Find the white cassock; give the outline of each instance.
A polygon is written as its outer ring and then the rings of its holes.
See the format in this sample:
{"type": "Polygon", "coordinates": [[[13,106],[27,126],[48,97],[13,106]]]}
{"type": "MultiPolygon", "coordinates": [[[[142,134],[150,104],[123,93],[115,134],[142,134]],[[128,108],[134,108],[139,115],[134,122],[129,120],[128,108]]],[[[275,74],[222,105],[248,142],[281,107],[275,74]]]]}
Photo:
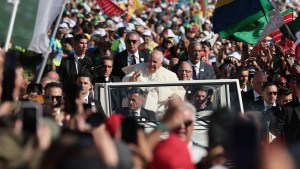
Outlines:
{"type": "MultiPolygon", "coordinates": [[[[143,90],[147,93],[146,100],[144,104],[145,108],[153,111],[158,113],[159,112],[164,113],[165,111],[169,96],[170,96],[175,93],[179,95],[183,101],[185,94],[185,89],[181,86],[166,86],[164,87],[143,87],[142,90],[143,90]]],[[[128,82],[130,78],[131,78],[135,71],[139,70],[141,71],[141,75],[137,78],[137,82],[174,82],[179,81],[177,75],[173,72],[163,67],[161,67],[155,72],[151,74],[149,73],[148,68],[148,64],[146,63],[142,63],[134,65],[133,65],[122,68],[123,72],[127,75],[121,80],[124,82],[128,82]]]]}

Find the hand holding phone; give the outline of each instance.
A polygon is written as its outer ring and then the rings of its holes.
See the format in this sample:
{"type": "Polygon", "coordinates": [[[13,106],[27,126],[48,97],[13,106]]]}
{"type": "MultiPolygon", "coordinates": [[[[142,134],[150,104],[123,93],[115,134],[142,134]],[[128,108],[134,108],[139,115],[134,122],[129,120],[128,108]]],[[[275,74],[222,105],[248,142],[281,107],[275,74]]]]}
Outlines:
{"type": "Polygon", "coordinates": [[[21,107],[20,116],[22,120],[23,126],[22,128],[23,132],[30,134],[35,134],[37,130],[37,126],[42,123],[42,105],[38,103],[29,101],[25,101],[27,102],[22,102],[21,107]]]}

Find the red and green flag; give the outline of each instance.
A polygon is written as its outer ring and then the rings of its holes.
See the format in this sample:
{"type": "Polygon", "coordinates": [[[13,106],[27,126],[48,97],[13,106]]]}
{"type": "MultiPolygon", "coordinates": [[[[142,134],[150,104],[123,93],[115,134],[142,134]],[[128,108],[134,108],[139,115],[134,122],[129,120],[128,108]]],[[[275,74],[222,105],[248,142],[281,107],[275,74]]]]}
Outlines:
{"type": "Polygon", "coordinates": [[[216,4],[216,8],[214,12],[212,21],[213,23],[213,29],[215,33],[219,33],[221,38],[226,38],[230,37],[235,39],[239,41],[246,42],[252,44],[256,44],[260,37],[268,21],[269,21],[268,12],[273,9],[271,5],[268,0],[218,0],[216,4]]]}

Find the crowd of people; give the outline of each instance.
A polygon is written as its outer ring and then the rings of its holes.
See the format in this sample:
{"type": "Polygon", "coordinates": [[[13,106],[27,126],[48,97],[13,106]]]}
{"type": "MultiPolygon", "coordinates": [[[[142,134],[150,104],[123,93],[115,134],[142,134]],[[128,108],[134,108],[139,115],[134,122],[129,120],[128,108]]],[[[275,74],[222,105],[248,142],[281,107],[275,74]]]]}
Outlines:
{"type": "MultiPolygon", "coordinates": [[[[19,51],[0,49],[0,137],[0,168],[9,169],[37,169],[41,168],[60,169],[126,168],[131,169],[147,168],[152,169],[176,168],[195,169],[221,169],[225,168],[246,169],[272,169],[283,168],[290,169],[299,168],[300,143],[300,63],[295,58],[295,47],[283,39],[279,45],[268,39],[256,46],[230,39],[222,39],[213,32],[213,25],[210,19],[213,14],[215,1],[208,1],[205,10],[199,2],[189,1],[146,1],[143,11],[137,11],[129,19],[127,15],[107,17],[95,0],[68,0],[53,43],[51,56],[40,82],[30,81],[24,77],[24,66],[15,59],[19,51]],[[110,90],[110,112],[104,111],[104,104],[95,97],[95,83],[133,82],[170,82],[211,80],[238,79],[244,113],[238,112],[233,113],[227,108],[214,110],[214,90],[204,85],[185,86],[141,87],[134,86],[110,90]],[[208,125],[208,146],[198,145],[192,136],[198,116],[208,125]],[[140,121],[149,121],[157,124],[152,131],[146,132],[140,121]],[[204,116],[200,112],[213,111],[212,115],[204,116]]],[[[278,1],[279,9],[284,10],[293,6],[295,16],[299,15],[299,1],[278,1]]],[[[53,32],[54,25],[49,31],[49,35],[53,32]]]]}

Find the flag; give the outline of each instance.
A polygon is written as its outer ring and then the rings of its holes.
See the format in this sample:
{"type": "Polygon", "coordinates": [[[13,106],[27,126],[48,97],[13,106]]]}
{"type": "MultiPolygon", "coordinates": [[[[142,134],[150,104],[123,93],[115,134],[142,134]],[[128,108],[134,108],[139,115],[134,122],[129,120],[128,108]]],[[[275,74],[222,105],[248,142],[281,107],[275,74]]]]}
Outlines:
{"type": "Polygon", "coordinates": [[[203,14],[204,18],[207,14],[206,15],[207,4],[207,0],[200,0],[201,10],[203,14]]]}
{"type": "Polygon", "coordinates": [[[134,14],[135,10],[136,10],[134,1],[132,0],[128,0],[127,14],[126,19],[126,23],[129,23],[129,19],[130,20],[132,15],[134,14]]]}
{"type": "Polygon", "coordinates": [[[246,42],[251,44],[255,44],[258,40],[263,30],[267,23],[268,17],[268,13],[272,8],[268,0],[218,0],[216,4],[216,8],[213,15],[213,29],[215,33],[219,33],[220,37],[223,38],[232,37],[240,41],[246,42]]]}
{"type": "Polygon", "coordinates": [[[269,22],[268,22],[263,31],[262,34],[257,43],[259,43],[264,40],[267,36],[282,26],[285,22],[283,18],[280,14],[279,12],[275,12],[275,13],[269,22]]]}
{"type": "Polygon", "coordinates": [[[135,6],[135,10],[138,15],[141,15],[144,9],[144,5],[143,5],[138,1],[140,0],[133,0],[135,6]]]}
{"type": "MultiPolygon", "coordinates": [[[[297,17],[296,19],[291,22],[290,22],[286,24],[289,28],[292,34],[295,35],[299,30],[300,32],[300,17],[297,17]]],[[[280,29],[280,30],[285,37],[289,39],[294,41],[294,40],[289,33],[286,27],[287,26],[282,26],[280,29]]]]}
{"type": "Polygon", "coordinates": [[[217,33],[227,29],[233,29],[236,27],[243,27],[255,21],[264,16],[264,11],[268,12],[272,8],[270,4],[267,0],[218,0],[215,6],[215,11],[214,11],[212,20],[214,27],[214,32],[217,33]]]}
{"type": "Polygon", "coordinates": [[[257,20],[249,24],[239,28],[235,31],[231,32],[231,30],[227,31],[224,31],[220,32],[220,36],[223,38],[229,37],[232,38],[236,39],[238,41],[245,42],[251,44],[256,44],[260,37],[267,23],[266,20],[266,18],[262,17],[257,20]]]}
{"type": "Polygon", "coordinates": [[[97,2],[99,6],[104,12],[108,17],[113,17],[114,15],[118,15],[120,16],[127,12],[124,10],[111,0],[97,0],[97,2]]]}
{"type": "Polygon", "coordinates": [[[140,0],[128,0],[128,7],[126,19],[126,23],[128,23],[131,18],[131,17],[135,12],[139,15],[141,15],[144,10],[144,5],[143,5],[138,1],[140,0]]]}
{"type": "MultiPolygon", "coordinates": [[[[291,8],[287,9],[287,10],[280,13],[283,18],[285,22],[285,23],[289,23],[289,22],[293,21],[293,8],[291,8]]],[[[270,36],[272,37],[275,44],[276,45],[278,45],[281,40],[281,39],[283,35],[280,30],[281,29],[277,29],[277,30],[273,32],[270,36]]]]}
{"type": "Polygon", "coordinates": [[[140,0],[129,0],[128,3],[128,15],[130,15],[130,16],[134,14],[136,11],[140,16],[140,13],[141,15],[144,9],[144,5],[143,5],[138,1],[140,0]]]}
{"type": "MultiPolygon", "coordinates": [[[[48,52],[50,42],[49,38],[48,31],[54,21],[60,12],[63,6],[63,0],[20,0],[16,16],[13,30],[11,38],[11,43],[20,46],[38,53],[44,53],[48,52]]],[[[3,41],[7,38],[6,37],[10,23],[10,19],[12,14],[13,8],[13,4],[6,1],[8,0],[0,0],[1,5],[0,6],[0,40],[3,41]]]]}

